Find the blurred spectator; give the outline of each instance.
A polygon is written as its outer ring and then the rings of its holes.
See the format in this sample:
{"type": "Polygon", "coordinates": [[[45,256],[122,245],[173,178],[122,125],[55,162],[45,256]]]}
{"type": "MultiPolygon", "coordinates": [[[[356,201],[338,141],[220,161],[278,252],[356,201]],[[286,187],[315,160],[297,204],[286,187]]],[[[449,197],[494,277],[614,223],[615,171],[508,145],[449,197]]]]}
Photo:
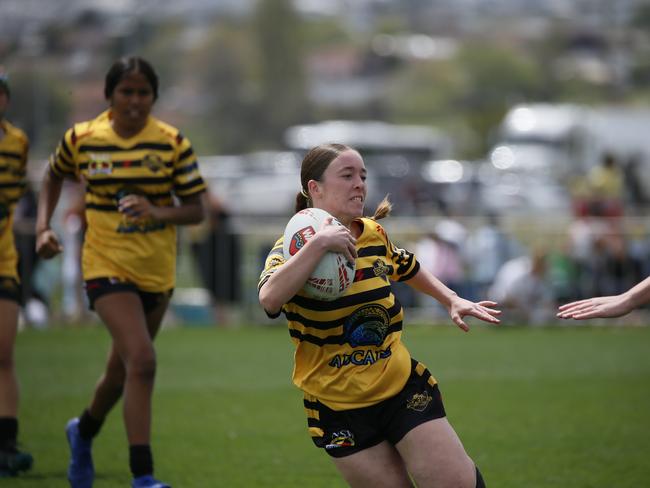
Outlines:
{"type": "Polygon", "coordinates": [[[22,286],[22,298],[24,306],[24,318],[28,324],[37,328],[43,328],[47,326],[49,313],[47,299],[37,285],[35,277],[35,273],[39,260],[36,250],[35,226],[37,203],[37,198],[32,186],[27,182],[24,192],[15,209],[13,227],[15,244],[18,255],[18,272],[22,286]]]}
{"type": "Polygon", "coordinates": [[[231,321],[231,311],[232,305],[240,300],[240,245],[238,236],[234,232],[230,225],[230,214],[219,198],[211,192],[206,192],[204,206],[208,217],[200,224],[190,228],[191,250],[195,260],[203,286],[210,292],[213,303],[215,320],[218,325],[228,325],[231,321]]]}
{"type": "Polygon", "coordinates": [[[539,325],[547,322],[553,318],[556,304],[552,288],[547,279],[547,253],[543,251],[536,251],[530,256],[522,256],[511,260],[505,263],[498,272],[489,291],[490,299],[497,301],[504,312],[503,319],[510,323],[518,325],[523,324],[539,325]]]}
{"type": "MultiPolygon", "coordinates": [[[[460,251],[466,235],[466,229],[459,223],[451,219],[444,219],[436,224],[433,231],[427,234],[415,244],[414,251],[421,266],[432,274],[448,287],[461,296],[465,293],[463,253],[460,251]]],[[[429,297],[420,297],[437,309],[440,305],[429,297]]]]}
{"type": "Polygon", "coordinates": [[[600,205],[594,203],[584,207],[584,212],[578,216],[570,225],[568,230],[569,246],[569,254],[574,262],[575,282],[577,297],[593,296],[596,290],[595,275],[599,259],[601,242],[606,235],[612,232],[613,224],[612,219],[605,219],[600,216],[600,205]]]}
{"type": "Polygon", "coordinates": [[[643,179],[640,172],[642,171],[643,165],[643,156],[639,153],[635,153],[629,157],[629,158],[623,169],[624,173],[624,184],[625,190],[628,200],[633,208],[637,209],[642,208],[648,204],[648,197],[642,183],[643,179]]]}
{"type": "Polygon", "coordinates": [[[594,295],[618,295],[629,289],[644,278],[641,263],[629,253],[625,238],[620,234],[611,234],[600,241],[601,253],[597,262],[599,266],[594,277],[594,282],[597,283],[594,295]]]}
{"type": "Polygon", "coordinates": [[[565,238],[559,247],[549,252],[547,261],[548,273],[548,280],[553,290],[553,295],[558,302],[564,302],[574,300],[580,296],[578,286],[578,266],[572,254],[570,244],[565,238]]]}
{"type": "Polygon", "coordinates": [[[415,246],[415,253],[421,266],[429,271],[447,286],[455,291],[461,286],[463,278],[463,265],[462,258],[456,243],[443,239],[437,232],[432,232],[421,239],[415,246]]]}
{"type": "Polygon", "coordinates": [[[616,217],[622,215],[623,211],[624,174],[615,156],[611,153],[605,153],[602,158],[600,165],[594,167],[590,172],[588,176],[589,184],[591,191],[591,196],[590,201],[595,204],[598,204],[601,208],[599,212],[602,216],[609,217],[616,217]]]}
{"type": "Polygon", "coordinates": [[[523,253],[521,246],[515,239],[506,234],[501,225],[497,214],[490,212],[485,217],[484,222],[469,235],[465,248],[465,255],[472,289],[471,300],[484,300],[487,295],[488,289],[498,271],[505,262],[523,253]]]}
{"type": "Polygon", "coordinates": [[[63,290],[62,295],[62,312],[67,321],[80,322],[86,318],[87,312],[87,306],[84,292],[81,265],[81,251],[86,224],[85,215],[85,185],[67,180],[64,184],[66,194],[68,198],[68,204],[63,216],[62,241],[63,246],[62,279],[63,290]]]}

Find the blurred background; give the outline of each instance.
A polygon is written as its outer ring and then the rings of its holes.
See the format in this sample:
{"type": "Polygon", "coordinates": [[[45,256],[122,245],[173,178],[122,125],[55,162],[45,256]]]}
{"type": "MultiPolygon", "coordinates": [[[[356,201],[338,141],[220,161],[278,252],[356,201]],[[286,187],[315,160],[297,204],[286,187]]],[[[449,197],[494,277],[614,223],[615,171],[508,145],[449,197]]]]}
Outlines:
{"type": "MultiPolygon", "coordinates": [[[[107,106],[103,96],[104,75],[116,57],[137,54],[150,60],[162,79],[155,115],[179,127],[192,141],[210,190],[211,215],[206,224],[181,231],[178,283],[170,323],[227,325],[267,321],[257,303],[256,283],[267,252],[293,212],[301,157],[308,148],[325,141],[343,142],[360,149],[369,171],[368,214],[387,192],[395,205],[394,215],[383,223],[396,243],[416,252],[421,262],[463,297],[499,299],[515,324],[553,324],[556,304],[592,295],[621,293],[650,271],[650,223],[646,216],[650,193],[650,5],[647,0],[313,0],[0,0],[0,65],[9,78],[13,96],[7,118],[27,132],[32,145],[29,166],[33,192],[19,206],[16,225],[28,301],[24,322],[40,328],[52,323],[88,323],[77,264],[82,222],[79,189],[70,184],[55,221],[67,244],[65,257],[43,264],[33,258],[33,202],[49,155],[69,125],[95,116],[107,106]]],[[[425,320],[445,316],[437,306],[400,285],[395,290],[403,304],[425,320]]],[[[641,309],[622,323],[643,324],[647,312],[641,309]]]]}

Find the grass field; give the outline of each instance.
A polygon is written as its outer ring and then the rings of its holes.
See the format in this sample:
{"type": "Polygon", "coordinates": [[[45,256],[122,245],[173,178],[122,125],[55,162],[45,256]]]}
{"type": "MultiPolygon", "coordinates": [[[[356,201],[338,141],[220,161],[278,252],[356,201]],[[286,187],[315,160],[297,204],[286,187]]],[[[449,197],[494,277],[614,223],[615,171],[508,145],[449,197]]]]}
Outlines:
{"type": "MultiPolygon", "coordinates": [[[[440,383],[449,417],[491,488],[637,488],[650,483],[650,328],[567,327],[563,328],[488,328],[477,324],[469,335],[448,327],[409,326],[403,336],[413,356],[427,364],[440,383]]],[[[344,487],[327,455],[314,448],[307,434],[300,392],[290,384],[292,346],[284,327],[250,327],[227,330],[196,327],[163,330],[157,342],[159,366],[155,398],[153,445],[158,476],[176,488],[245,487],[344,487]]],[[[107,348],[107,333],[100,327],[22,331],[17,342],[17,361],[22,388],[21,441],[35,456],[34,471],[15,479],[0,479],[0,486],[57,488],[67,486],[65,475],[68,454],[63,431],[66,421],[82,411],[100,371],[107,348]]],[[[95,443],[96,488],[127,487],[129,482],[126,443],[120,410],[115,410],[95,443]]]]}

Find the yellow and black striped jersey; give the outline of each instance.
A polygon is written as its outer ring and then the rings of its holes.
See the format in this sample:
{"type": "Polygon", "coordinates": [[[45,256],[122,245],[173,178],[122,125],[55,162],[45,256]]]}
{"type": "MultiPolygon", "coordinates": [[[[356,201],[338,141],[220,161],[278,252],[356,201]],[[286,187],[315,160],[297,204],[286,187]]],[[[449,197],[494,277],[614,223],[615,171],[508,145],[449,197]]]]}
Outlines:
{"type": "MultiPolygon", "coordinates": [[[[369,406],[396,395],[404,386],[411,371],[410,354],[401,341],[403,309],[391,290],[390,281],[406,281],[418,272],[419,264],[413,254],[397,247],[391,242],[381,225],[372,219],[364,218],[357,220],[364,228],[356,243],[357,254],[355,278],[352,285],[335,301],[322,301],[309,298],[301,291],[282,307],[282,311],[288,320],[289,332],[296,346],[293,382],[304,391],[306,399],[312,401],[316,399],[334,410],[344,410],[369,406]]],[[[282,236],[269,253],[257,289],[264,285],[274,271],[284,264],[282,236]]]]}
{"type": "Polygon", "coordinates": [[[156,221],[135,220],[119,212],[117,203],[121,197],[133,193],[146,196],[152,204],[160,206],[173,206],[175,197],[182,198],[197,194],[205,190],[205,184],[199,173],[198,164],[190,142],[175,128],[151,116],[142,131],[132,138],[124,139],[112,130],[110,110],[92,120],[76,124],[66,132],[50,162],[50,169],[56,176],[76,178],[84,182],[86,187],[85,201],[87,226],[82,253],[82,267],[85,280],[102,277],[115,277],[134,283],[143,291],[160,292],[173,288],[175,280],[176,252],[176,226],[156,221]]]}
{"type": "Polygon", "coordinates": [[[0,135],[0,276],[10,277],[18,279],[17,268],[18,257],[15,247],[12,228],[13,224],[13,214],[16,204],[24,192],[26,185],[26,169],[28,150],[28,140],[24,132],[3,119],[0,123],[1,130],[0,135]]]}

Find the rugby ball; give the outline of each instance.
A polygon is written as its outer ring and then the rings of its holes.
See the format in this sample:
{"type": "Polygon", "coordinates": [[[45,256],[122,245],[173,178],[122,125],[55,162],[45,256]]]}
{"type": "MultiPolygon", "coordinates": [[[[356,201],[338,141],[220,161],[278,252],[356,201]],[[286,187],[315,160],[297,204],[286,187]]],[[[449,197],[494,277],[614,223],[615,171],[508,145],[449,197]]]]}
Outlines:
{"type": "MultiPolygon", "coordinates": [[[[336,299],[347,290],[354,280],[355,270],[355,263],[349,263],[342,253],[327,252],[316,267],[302,289],[307,296],[320,300],[329,301],[336,299]]],[[[313,237],[327,218],[332,218],[333,225],[342,225],[339,221],[324,210],[316,208],[307,208],[295,214],[286,225],[283,241],[283,252],[285,259],[289,259],[302,249],[308,240],[313,237]]]]}

